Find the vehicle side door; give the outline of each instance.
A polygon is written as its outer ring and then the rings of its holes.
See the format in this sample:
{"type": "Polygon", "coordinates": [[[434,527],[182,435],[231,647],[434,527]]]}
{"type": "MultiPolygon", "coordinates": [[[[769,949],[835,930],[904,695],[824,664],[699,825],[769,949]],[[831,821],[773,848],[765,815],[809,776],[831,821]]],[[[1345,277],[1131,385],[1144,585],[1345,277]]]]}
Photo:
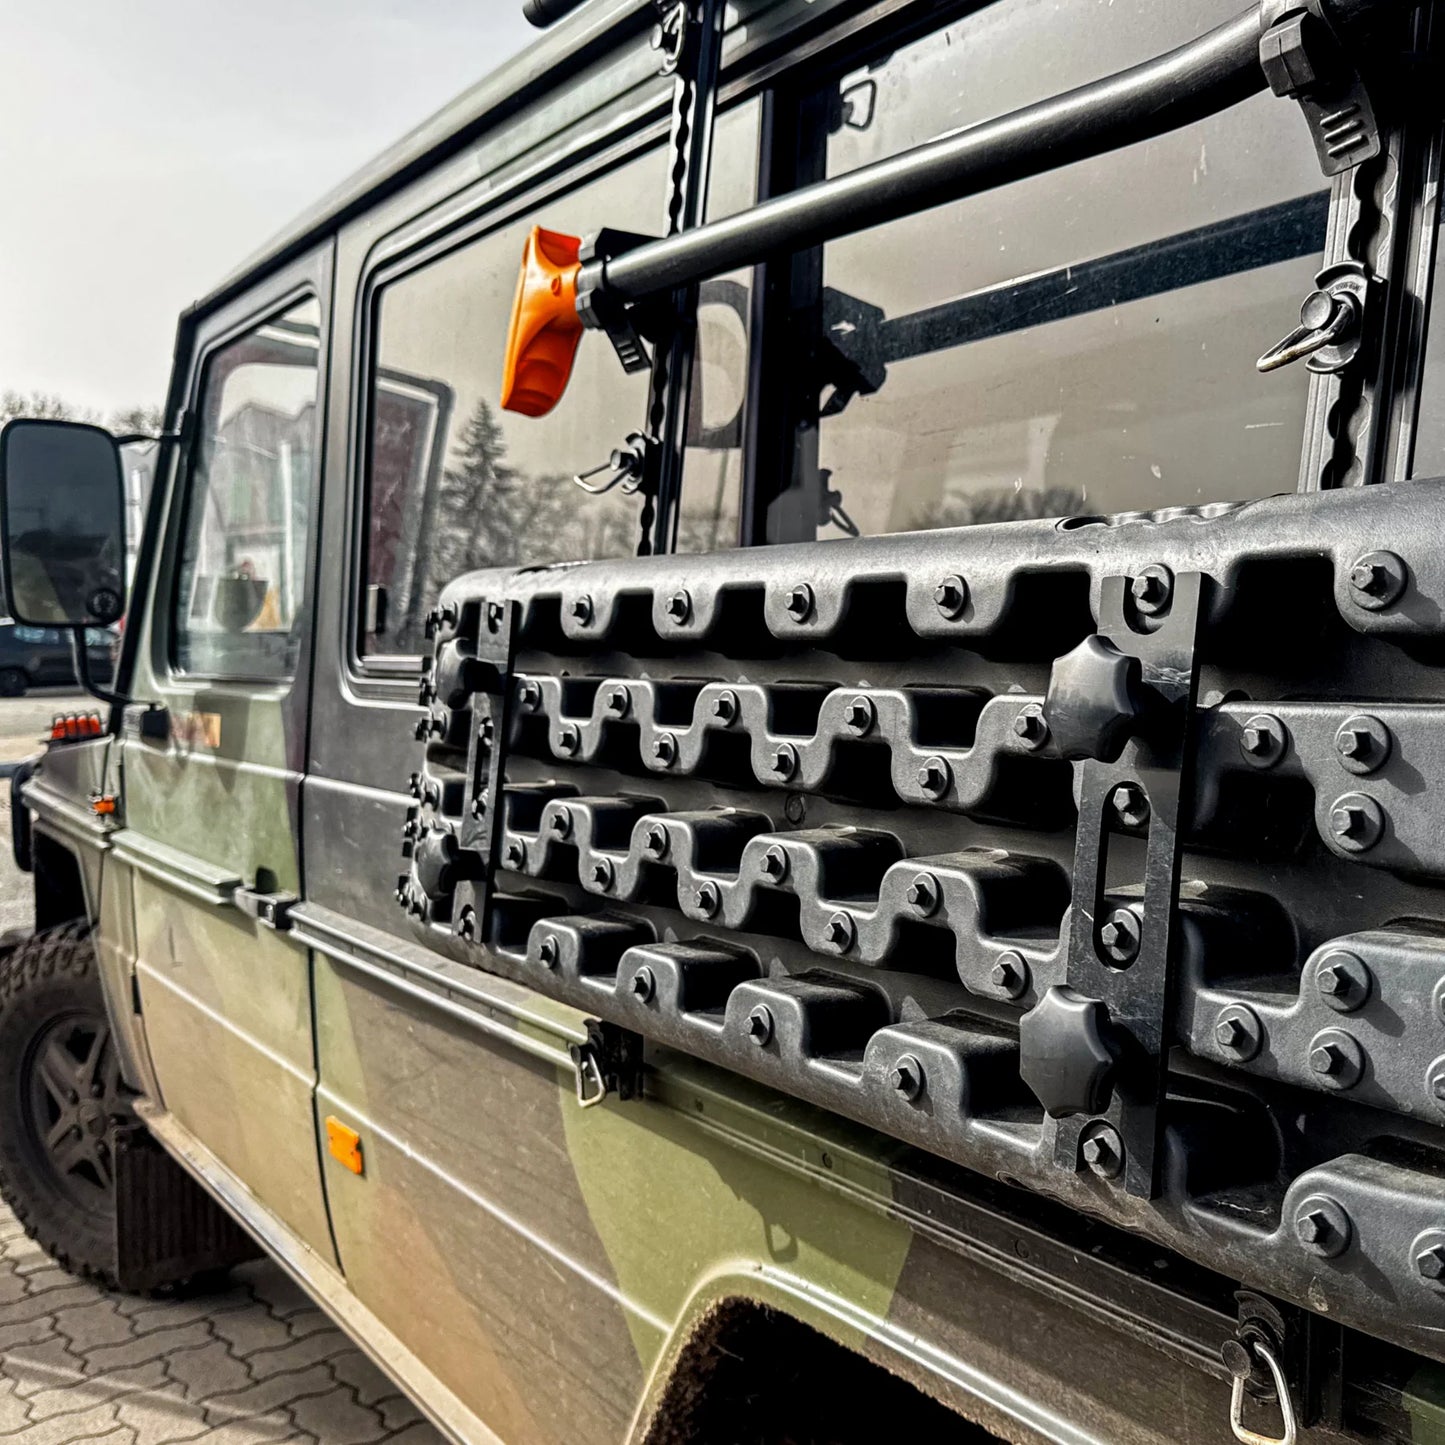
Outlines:
{"type": "Polygon", "coordinates": [[[113,855],[132,888],[140,1004],[161,1101],[170,1114],[299,1236],[328,1259],[333,1256],[316,1151],[313,1105],[315,1079],[309,953],[287,935],[287,908],[301,890],[298,802],[310,683],[311,582],[332,263],[326,247],[201,322],[195,332],[187,399],[188,437],[169,476],[153,587],[135,626],[144,628],[122,742],[125,826],[113,855]]]}

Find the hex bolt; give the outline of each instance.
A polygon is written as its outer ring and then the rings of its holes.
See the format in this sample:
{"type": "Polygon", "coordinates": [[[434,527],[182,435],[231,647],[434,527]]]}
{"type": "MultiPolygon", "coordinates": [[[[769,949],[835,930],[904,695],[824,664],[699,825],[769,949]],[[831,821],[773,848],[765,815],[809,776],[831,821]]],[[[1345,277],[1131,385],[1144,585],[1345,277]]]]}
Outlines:
{"type": "Polygon", "coordinates": [[[1417,1250],[1414,1256],[1415,1269],[1421,1279],[1434,1283],[1445,1282],[1445,1240],[1436,1240],[1417,1250]]]}
{"type": "Polygon", "coordinates": [[[1427,1094],[1438,1109],[1445,1111],[1445,1056],[1441,1056],[1432,1061],[1425,1073],[1425,1088],[1427,1094]]]}
{"type": "Polygon", "coordinates": [[[917,779],[919,786],[926,795],[932,798],[941,798],[948,790],[951,780],[951,770],[945,759],[935,756],[927,758],[918,770],[917,779]]]}
{"type": "Polygon", "coordinates": [[[1116,787],[1111,796],[1111,804],[1118,821],[1128,828],[1140,828],[1147,824],[1151,814],[1150,804],[1144,790],[1137,783],[1125,782],[1116,787]]]}
{"type": "Polygon", "coordinates": [[[929,873],[918,873],[905,890],[905,899],[909,906],[921,916],[929,916],[938,908],[940,899],[939,886],[937,878],[929,873]]]}
{"type": "Polygon", "coordinates": [[[814,594],[812,589],[807,583],[799,583],[790,590],[785,600],[785,608],[788,614],[795,622],[802,623],[812,614],[814,606],[814,594]]]}
{"type": "Polygon", "coordinates": [[[644,1003],[649,1002],[653,999],[655,992],[655,977],[650,967],[643,965],[636,970],[630,982],[630,987],[632,994],[644,1003]]]}
{"type": "Polygon", "coordinates": [[[1353,1226],[1349,1216],[1337,1201],[1326,1195],[1314,1195],[1303,1200],[1296,1210],[1293,1223],[1296,1239],[1308,1252],[1323,1257],[1337,1257],[1348,1247],[1353,1233],[1353,1226]]]}
{"type": "Polygon", "coordinates": [[[549,933],[543,936],[539,942],[538,949],[538,960],[544,967],[551,969],[555,967],[559,959],[560,951],[559,941],[555,935],[549,933]]]}
{"type": "Polygon", "coordinates": [[[591,623],[594,615],[594,606],[590,595],[581,594],[571,604],[571,615],[578,624],[585,627],[591,623]]]}
{"type": "Polygon", "coordinates": [[[962,614],[968,602],[969,592],[968,584],[963,577],[955,574],[942,578],[933,590],[933,599],[939,612],[950,618],[955,618],[962,614]]]}
{"type": "Polygon", "coordinates": [[[675,737],[669,733],[660,733],[652,742],[652,754],[655,761],[665,768],[670,768],[676,760],[677,754],[677,746],[675,737]]]}
{"type": "Polygon", "coordinates": [[[1116,1130],[1108,1124],[1100,1122],[1090,1126],[1081,1140],[1080,1151],[1084,1163],[1093,1174],[1104,1179],[1115,1179],[1122,1173],[1124,1164],[1124,1149],[1122,1141],[1116,1130]]]}
{"type": "Polygon", "coordinates": [[[1214,1025],[1214,1039],[1219,1048],[1235,1061],[1244,1062],[1254,1058],[1260,1051],[1263,1041],[1263,1030],[1257,1014],[1248,1006],[1241,1004],[1230,1004],[1220,1010],[1214,1025]]]}
{"type": "Polygon", "coordinates": [[[538,683],[529,679],[524,679],[517,685],[517,700],[520,707],[526,711],[535,711],[541,704],[541,689],[538,683]]]}
{"type": "Polygon", "coordinates": [[[754,1044],[760,1047],[767,1045],[772,1039],[774,1031],[774,1019],[769,1009],[761,1004],[754,1007],[748,1015],[745,1026],[748,1035],[754,1044]]]}
{"type": "Polygon", "coordinates": [[[1027,989],[1029,976],[1027,965],[1021,955],[1014,951],[1007,951],[997,959],[990,973],[990,979],[994,987],[1011,999],[1019,999],[1027,989]]]}
{"type": "Polygon", "coordinates": [[[619,686],[613,688],[608,692],[605,702],[605,709],[607,714],[615,718],[625,717],[631,708],[631,696],[629,690],[625,687],[619,686]]]}
{"type": "Polygon", "coordinates": [[[557,749],[565,755],[575,754],[580,749],[581,737],[580,732],[577,726],[571,723],[562,723],[558,730],[557,739],[557,749]]]}
{"type": "Polygon", "coordinates": [[[737,719],[739,712],[739,701],[736,693],[729,689],[721,692],[713,699],[711,708],[712,716],[726,726],[730,725],[737,719]]]}
{"type": "Polygon", "coordinates": [[[1359,793],[1349,793],[1335,800],[1329,811],[1329,828],[1333,841],[1344,850],[1352,852],[1367,851],[1379,841],[1384,831],[1384,815],[1378,803],[1367,795],[1359,793]]]}
{"type": "Polygon", "coordinates": [[[888,1074],[888,1082],[891,1089],[902,1098],[910,1102],[916,1101],[923,1092],[926,1080],[924,1069],[919,1059],[910,1053],[900,1056],[888,1074]]]}
{"type": "Polygon", "coordinates": [[[1130,590],[1137,611],[1144,616],[1157,616],[1168,608],[1171,602],[1174,582],[1173,575],[1168,567],[1154,563],[1142,569],[1131,581],[1130,590]]]}
{"type": "Polygon", "coordinates": [[[1389,607],[1404,593],[1409,574],[1405,563],[1397,554],[1387,551],[1375,551],[1358,558],[1352,566],[1348,578],[1351,600],[1362,609],[1376,611],[1389,607]]]}
{"type": "Polygon", "coordinates": [[[861,695],[854,698],[846,707],[844,717],[845,723],[850,732],[861,737],[871,731],[876,721],[876,708],[870,699],[861,695]]]}
{"type": "Polygon", "coordinates": [[[469,906],[464,908],[459,919],[457,929],[458,936],[465,940],[471,941],[475,939],[477,923],[475,909],[469,906]]]}
{"type": "Polygon", "coordinates": [[[1049,731],[1041,705],[1035,703],[1025,706],[1015,718],[1012,725],[1014,733],[1027,748],[1032,751],[1043,747],[1048,740],[1049,731]]]}
{"type": "Polygon", "coordinates": [[[776,749],[771,756],[770,767],[772,773],[779,778],[786,779],[791,777],[797,768],[797,754],[792,745],[784,744],[776,749]]]}
{"type": "Polygon", "coordinates": [[[831,948],[840,953],[848,951],[855,941],[856,933],[854,921],[848,913],[839,911],[833,914],[826,925],[824,935],[825,941],[831,948]]]}
{"type": "Polygon", "coordinates": [[[789,871],[789,859],[786,850],[779,845],[771,845],[766,851],[760,861],[760,868],[764,875],[775,883],[785,879],[789,871]]]}
{"type": "Polygon", "coordinates": [[[1278,719],[1270,715],[1260,714],[1248,719],[1241,731],[1239,742],[1241,752],[1248,763],[1259,768],[1270,768],[1280,761],[1285,751],[1286,735],[1283,725],[1278,719]]]}
{"type": "Polygon", "coordinates": [[[1309,1045],[1308,1058],[1310,1070],[1318,1082],[1331,1089],[1346,1090],[1355,1086],[1363,1075],[1365,1058],[1362,1048],[1352,1036],[1342,1030],[1333,1028],[1321,1031],[1314,1036],[1309,1045]]]}
{"type": "Polygon", "coordinates": [[[1362,714],[1347,718],[1335,735],[1334,744],[1341,766],[1355,775],[1365,775],[1378,771],[1388,759],[1393,747],[1392,734],[1381,720],[1370,715],[1362,714]]]}
{"type": "Polygon", "coordinates": [[[512,838],[507,841],[504,851],[504,855],[507,865],[514,870],[522,869],[526,863],[526,845],[520,838],[512,838]]]}
{"type": "Polygon", "coordinates": [[[721,896],[717,885],[709,880],[705,880],[695,890],[693,900],[695,908],[707,918],[713,918],[717,913],[721,905],[721,896]]]}
{"type": "Polygon", "coordinates": [[[499,632],[503,623],[504,611],[502,604],[494,601],[487,604],[486,616],[489,631],[493,633],[499,632]]]}
{"type": "Polygon", "coordinates": [[[483,744],[488,747],[492,745],[495,733],[494,719],[490,716],[486,716],[481,719],[479,726],[479,736],[483,744]]]}
{"type": "Polygon", "coordinates": [[[603,891],[610,890],[614,880],[614,867],[610,860],[602,857],[594,863],[591,869],[591,879],[595,887],[603,891]]]}
{"type": "Polygon", "coordinates": [[[667,599],[665,610],[671,621],[678,625],[686,624],[692,613],[692,598],[686,589],[679,589],[667,599]]]}
{"type": "Polygon", "coordinates": [[[1372,987],[1372,975],[1368,967],[1354,954],[1336,950],[1321,959],[1315,973],[1315,984],[1320,995],[1330,1007],[1340,1012],[1351,1012],[1362,1006],[1370,995],[1372,987]]]}
{"type": "Polygon", "coordinates": [[[670,846],[668,832],[662,824],[653,824],[648,829],[644,837],[643,844],[644,849],[651,857],[659,859],[664,858],[667,854],[670,846]]]}
{"type": "Polygon", "coordinates": [[[549,822],[550,831],[560,839],[566,839],[572,833],[573,821],[571,810],[565,806],[559,806],[552,812],[549,822]]]}
{"type": "Polygon", "coordinates": [[[1141,932],[1139,919],[1131,908],[1122,907],[1112,911],[1099,930],[1099,943],[1109,962],[1121,966],[1132,963],[1137,957],[1141,943],[1141,932]]]}

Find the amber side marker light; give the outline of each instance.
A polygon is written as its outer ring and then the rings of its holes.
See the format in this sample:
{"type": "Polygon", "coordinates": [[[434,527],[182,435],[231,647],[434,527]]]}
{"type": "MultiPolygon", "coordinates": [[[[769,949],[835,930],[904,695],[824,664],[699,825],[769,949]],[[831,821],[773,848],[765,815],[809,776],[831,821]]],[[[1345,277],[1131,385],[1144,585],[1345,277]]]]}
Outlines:
{"type": "Polygon", "coordinates": [[[91,799],[91,807],[94,814],[101,816],[110,816],[115,814],[117,810],[117,798],[112,795],[93,795],[91,799]]]}
{"type": "Polygon", "coordinates": [[[538,418],[551,411],[566,390],[583,326],[576,309],[576,286],[580,263],[581,239],[535,227],[526,242],[508,337],[501,396],[502,408],[538,418]]]}
{"type": "Polygon", "coordinates": [[[327,1116],[325,1123],[329,1151],[345,1168],[360,1176],[364,1170],[363,1156],[359,1133],[343,1123],[334,1116],[327,1116]]]}

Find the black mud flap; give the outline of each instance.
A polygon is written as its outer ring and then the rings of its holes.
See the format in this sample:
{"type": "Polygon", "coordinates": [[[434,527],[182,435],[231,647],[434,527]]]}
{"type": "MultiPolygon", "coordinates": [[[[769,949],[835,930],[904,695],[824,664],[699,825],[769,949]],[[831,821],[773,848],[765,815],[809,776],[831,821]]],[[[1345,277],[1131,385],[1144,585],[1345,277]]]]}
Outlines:
{"type": "Polygon", "coordinates": [[[206,1191],[142,1129],[126,1129],[115,1145],[116,1218],[115,1223],[115,1276],[121,1290],[142,1291],[177,1283],[261,1257],[259,1246],[206,1191]]]}
{"type": "Polygon", "coordinates": [[[720,1064],[985,1174],[1038,1191],[1145,1235],[1251,1287],[1445,1360],[1445,551],[1445,481],[1413,483],[1148,515],[1027,522],[842,543],[470,575],[451,586],[438,612],[400,899],[430,945],[642,1036],[720,1064]]]}

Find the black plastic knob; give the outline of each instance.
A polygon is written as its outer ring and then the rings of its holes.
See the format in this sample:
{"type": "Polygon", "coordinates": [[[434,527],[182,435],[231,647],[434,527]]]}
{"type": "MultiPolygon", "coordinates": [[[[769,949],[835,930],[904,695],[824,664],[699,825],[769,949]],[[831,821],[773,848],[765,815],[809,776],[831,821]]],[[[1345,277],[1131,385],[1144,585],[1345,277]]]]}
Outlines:
{"type": "Polygon", "coordinates": [[[1073,759],[1095,759],[1107,762],[1116,761],[1126,741],[1136,729],[1142,713],[1139,659],[1121,653],[1113,644],[1095,634],[1053,663],[1044,711],[1048,729],[1062,757],[1073,759]]]}
{"type": "Polygon", "coordinates": [[[1099,1115],[1108,1107],[1116,1066],[1107,1007],[1101,1001],[1080,995],[1066,986],[1053,986],[1020,1021],[1020,1075],[1052,1118],[1081,1114],[1099,1115]]]}

